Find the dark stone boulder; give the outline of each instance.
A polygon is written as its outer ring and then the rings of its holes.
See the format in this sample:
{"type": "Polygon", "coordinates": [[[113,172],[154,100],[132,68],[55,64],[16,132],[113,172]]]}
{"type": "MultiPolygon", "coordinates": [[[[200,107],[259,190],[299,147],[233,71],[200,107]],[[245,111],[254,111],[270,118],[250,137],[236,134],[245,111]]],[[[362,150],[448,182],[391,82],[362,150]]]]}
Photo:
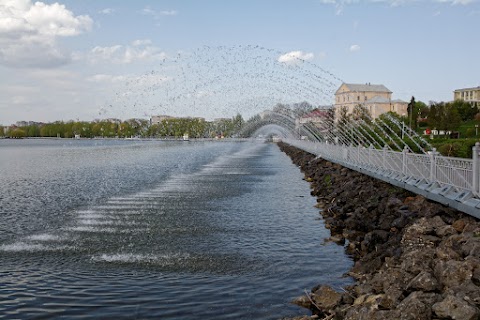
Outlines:
{"type": "Polygon", "coordinates": [[[334,290],[328,286],[320,286],[316,291],[312,293],[312,299],[314,302],[316,307],[320,309],[321,312],[327,313],[334,309],[342,300],[342,294],[334,290]]]}
{"type": "Polygon", "coordinates": [[[348,275],[355,279],[356,283],[344,288],[344,292],[340,293],[327,286],[318,286],[307,296],[296,299],[296,303],[310,309],[316,318],[333,319],[377,319],[381,320],[408,319],[480,319],[480,222],[472,217],[370,177],[313,156],[285,144],[286,152],[305,174],[305,180],[309,181],[325,222],[331,233],[330,240],[342,244],[346,241],[345,249],[355,262],[348,275]]]}
{"type": "Polygon", "coordinates": [[[467,320],[478,320],[480,316],[480,312],[478,308],[457,297],[449,294],[446,298],[441,301],[434,304],[432,308],[434,312],[438,317],[450,319],[467,320]]]}
{"type": "Polygon", "coordinates": [[[399,311],[400,317],[397,319],[406,320],[430,320],[432,317],[432,305],[438,301],[439,296],[434,293],[426,293],[419,291],[415,291],[406,297],[403,301],[399,303],[396,310],[399,311]]]}
{"type": "Polygon", "coordinates": [[[379,306],[384,309],[395,309],[395,308],[402,299],[403,297],[403,290],[393,287],[391,287],[386,289],[385,293],[379,303],[379,306]]]}
{"type": "Polygon", "coordinates": [[[402,260],[400,266],[402,270],[407,272],[416,276],[418,274],[423,271],[428,270],[432,270],[434,265],[435,249],[430,247],[423,247],[419,246],[421,247],[407,248],[403,250],[407,250],[402,256],[402,260]]]}
{"type": "Polygon", "coordinates": [[[311,302],[311,301],[308,296],[304,295],[302,295],[292,300],[292,303],[301,307],[308,309],[312,309],[313,305],[311,302]]]}
{"type": "Polygon", "coordinates": [[[434,269],[435,275],[439,282],[442,287],[452,288],[461,286],[465,283],[471,281],[473,274],[472,266],[465,261],[459,261],[453,260],[447,261],[439,260],[436,264],[434,269]]]}
{"type": "Polygon", "coordinates": [[[377,248],[379,244],[383,244],[384,243],[388,240],[389,236],[389,232],[388,232],[384,230],[374,230],[364,235],[364,239],[361,243],[361,247],[362,251],[367,252],[369,252],[376,249],[377,248]]]}
{"type": "Polygon", "coordinates": [[[422,271],[413,279],[411,281],[407,286],[407,290],[412,290],[410,291],[416,290],[426,292],[436,291],[440,289],[440,286],[437,280],[431,272],[427,271],[422,271]]]}

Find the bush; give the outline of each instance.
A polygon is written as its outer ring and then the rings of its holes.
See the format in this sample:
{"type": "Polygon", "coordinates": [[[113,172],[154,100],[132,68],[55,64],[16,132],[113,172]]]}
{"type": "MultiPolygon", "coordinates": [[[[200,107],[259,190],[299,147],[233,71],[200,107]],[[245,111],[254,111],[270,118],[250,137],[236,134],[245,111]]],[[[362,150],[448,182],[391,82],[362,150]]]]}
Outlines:
{"type": "Polygon", "coordinates": [[[461,149],[461,145],[458,143],[446,143],[448,144],[444,144],[439,147],[438,150],[442,155],[446,156],[455,157],[459,157],[459,154],[461,149]]]}
{"type": "Polygon", "coordinates": [[[474,137],[475,135],[475,129],[471,128],[468,128],[465,133],[466,137],[474,137]]]}
{"type": "Polygon", "coordinates": [[[420,128],[424,128],[428,127],[428,122],[426,121],[419,121],[418,123],[418,127],[420,128]]]}
{"type": "Polygon", "coordinates": [[[447,156],[451,156],[465,158],[472,158],[472,148],[479,139],[463,139],[454,141],[445,139],[441,141],[434,141],[436,142],[431,144],[443,155],[447,156]]]}

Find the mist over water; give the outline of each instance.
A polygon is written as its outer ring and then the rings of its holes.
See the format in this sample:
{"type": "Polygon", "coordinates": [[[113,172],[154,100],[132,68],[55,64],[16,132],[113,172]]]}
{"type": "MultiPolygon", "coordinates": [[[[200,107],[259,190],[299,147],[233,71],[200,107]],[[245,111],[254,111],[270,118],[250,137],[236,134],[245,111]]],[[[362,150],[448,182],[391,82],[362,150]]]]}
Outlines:
{"type": "Polygon", "coordinates": [[[164,114],[176,116],[191,116],[212,118],[229,117],[239,113],[248,118],[266,109],[270,109],[278,103],[289,104],[307,101],[316,106],[332,104],[334,94],[342,81],[336,76],[320,66],[309,61],[277,50],[255,45],[237,45],[235,46],[204,46],[166,57],[163,61],[152,65],[150,70],[146,70],[143,75],[125,78],[120,87],[99,110],[100,117],[109,117],[126,118],[164,114]]]}
{"type": "Polygon", "coordinates": [[[337,286],[345,285],[349,280],[340,276],[352,265],[340,246],[322,242],[329,235],[319,218],[314,199],[309,196],[309,187],[298,170],[276,145],[260,143],[207,142],[105,141],[0,141],[0,192],[1,196],[0,249],[0,318],[35,318],[63,316],[69,318],[146,318],[177,319],[194,316],[199,319],[277,319],[286,315],[302,314],[306,311],[289,304],[290,300],[320,282],[337,286]]]}

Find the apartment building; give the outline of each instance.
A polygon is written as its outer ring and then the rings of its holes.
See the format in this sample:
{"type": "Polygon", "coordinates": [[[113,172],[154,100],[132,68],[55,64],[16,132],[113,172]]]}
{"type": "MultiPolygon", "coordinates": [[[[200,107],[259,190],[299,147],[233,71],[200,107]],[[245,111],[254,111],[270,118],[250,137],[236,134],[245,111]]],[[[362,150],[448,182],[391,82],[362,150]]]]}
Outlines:
{"type": "Polygon", "coordinates": [[[353,84],[343,83],[335,93],[335,115],[338,120],[341,108],[347,108],[347,114],[352,114],[356,105],[361,105],[367,108],[373,119],[374,119],[384,113],[391,111],[401,115],[406,115],[407,113],[408,103],[399,99],[392,100],[392,92],[382,84],[372,84],[368,83],[364,84],[353,84]]]}
{"type": "Polygon", "coordinates": [[[454,100],[463,100],[470,103],[475,106],[480,107],[480,86],[474,88],[470,88],[458,89],[454,91],[454,100]]]}

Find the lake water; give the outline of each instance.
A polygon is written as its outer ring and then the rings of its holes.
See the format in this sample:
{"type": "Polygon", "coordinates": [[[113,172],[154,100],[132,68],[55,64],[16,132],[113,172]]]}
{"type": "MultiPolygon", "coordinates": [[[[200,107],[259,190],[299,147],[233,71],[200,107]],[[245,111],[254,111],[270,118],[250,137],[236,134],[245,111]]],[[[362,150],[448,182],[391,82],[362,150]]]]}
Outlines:
{"type": "Polygon", "coordinates": [[[292,299],[320,283],[339,287],[352,282],[342,276],[352,264],[341,246],[323,241],[330,235],[324,227],[309,188],[298,168],[273,144],[254,142],[189,142],[89,140],[0,140],[0,318],[11,319],[91,318],[142,319],[276,319],[309,313],[289,303],[292,299]]]}

